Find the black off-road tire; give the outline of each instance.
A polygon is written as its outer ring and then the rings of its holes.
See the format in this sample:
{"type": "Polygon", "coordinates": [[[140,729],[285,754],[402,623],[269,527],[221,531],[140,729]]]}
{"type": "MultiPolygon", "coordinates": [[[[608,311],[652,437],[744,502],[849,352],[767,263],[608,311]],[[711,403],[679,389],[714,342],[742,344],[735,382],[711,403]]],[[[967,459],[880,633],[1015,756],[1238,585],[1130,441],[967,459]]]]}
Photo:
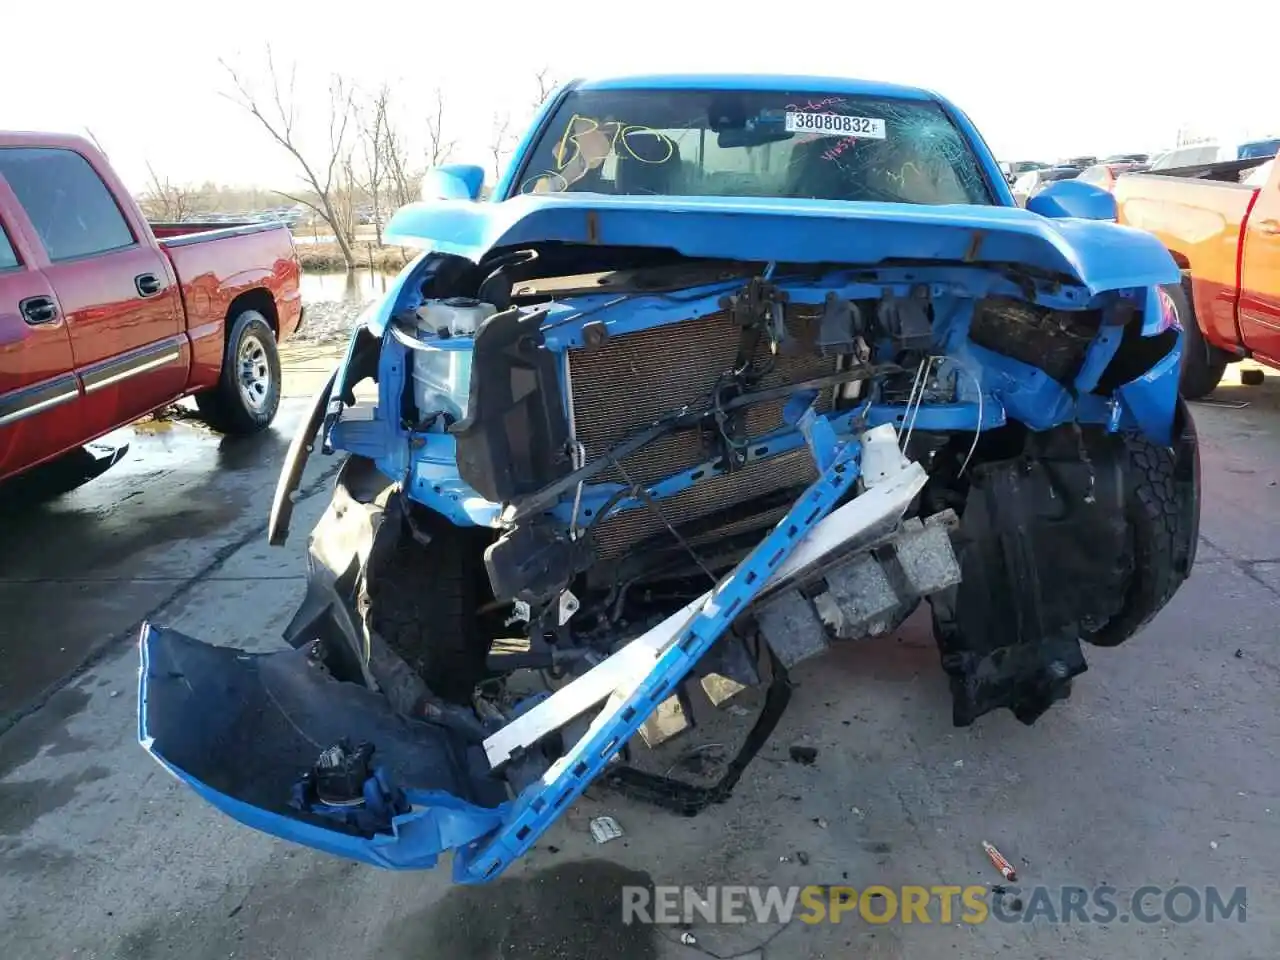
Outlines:
{"type": "Polygon", "coordinates": [[[281,397],[281,369],[275,334],[265,317],[258,311],[249,309],[241,312],[231,321],[219,381],[215,387],[196,395],[195,400],[202,418],[217,431],[231,435],[251,435],[271,425],[278,410],[281,397]]]}
{"type": "Polygon", "coordinates": [[[1184,334],[1183,352],[1180,376],[1180,392],[1186,399],[1195,400],[1205,397],[1216,389],[1224,375],[1228,359],[1220,349],[1211,345],[1205,340],[1195,315],[1191,293],[1191,279],[1185,276],[1182,283],[1168,285],[1163,288],[1172,301],[1184,334]]]}
{"type": "Polygon", "coordinates": [[[1083,638],[1096,646],[1112,647],[1124,642],[1146,625],[1166,604],[1189,574],[1195,560],[1200,518],[1200,466],[1195,424],[1184,404],[1180,403],[1175,425],[1174,449],[1159,446],[1135,434],[1124,434],[1118,439],[1123,443],[1126,490],[1126,518],[1131,528],[1134,567],[1122,610],[1098,631],[1083,638]]]}
{"type": "Polygon", "coordinates": [[[455,527],[442,519],[416,514],[414,527],[429,534],[430,542],[423,544],[413,536],[404,517],[402,502],[397,496],[389,503],[366,566],[363,603],[367,625],[421,677],[433,694],[451,703],[470,704],[475,686],[487,676],[486,661],[489,639],[481,632],[477,612],[482,601],[483,545],[474,531],[455,527]]]}

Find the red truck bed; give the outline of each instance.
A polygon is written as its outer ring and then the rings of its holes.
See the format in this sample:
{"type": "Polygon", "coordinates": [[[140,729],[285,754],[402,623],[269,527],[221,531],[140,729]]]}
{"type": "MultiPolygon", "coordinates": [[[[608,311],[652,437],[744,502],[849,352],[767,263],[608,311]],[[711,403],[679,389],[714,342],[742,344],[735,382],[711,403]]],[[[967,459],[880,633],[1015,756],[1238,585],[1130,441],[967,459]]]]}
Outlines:
{"type": "Polygon", "coordinates": [[[260,306],[266,305],[271,294],[270,311],[274,311],[277,337],[281,342],[291,336],[300,324],[302,310],[298,267],[288,227],[280,223],[258,223],[182,234],[158,240],[183,282],[181,287],[192,350],[191,388],[215,384],[222,362],[222,341],[233,302],[248,295],[260,306]],[[289,257],[281,257],[281,236],[288,240],[289,257]],[[234,256],[226,253],[226,244],[234,244],[234,256]]]}

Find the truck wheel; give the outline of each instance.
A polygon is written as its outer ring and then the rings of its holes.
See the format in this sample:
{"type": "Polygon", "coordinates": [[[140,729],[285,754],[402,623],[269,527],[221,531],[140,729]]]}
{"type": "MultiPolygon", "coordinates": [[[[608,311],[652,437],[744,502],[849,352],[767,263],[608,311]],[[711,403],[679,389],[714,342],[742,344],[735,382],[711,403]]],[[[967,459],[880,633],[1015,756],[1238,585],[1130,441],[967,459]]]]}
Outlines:
{"type": "Polygon", "coordinates": [[[1170,299],[1177,317],[1184,331],[1183,355],[1180,377],[1180,392],[1188,399],[1195,400],[1207,396],[1218,386],[1225,372],[1227,358],[1222,351],[1206,342],[1195,315],[1190,294],[1190,279],[1186,278],[1181,285],[1167,285],[1163,289],[1170,299]]]}
{"type": "Polygon", "coordinates": [[[420,676],[434,695],[453,703],[470,703],[476,685],[487,676],[486,663],[489,642],[479,629],[480,583],[484,546],[471,530],[462,530],[441,519],[415,517],[415,526],[429,530],[430,541],[424,545],[411,533],[397,497],[392,499],[379,529],[366,566],[362,603],[367,625],[420,676]]]}
{"type": "Polygon", "coordinates": [[[1181,402],[1173,449],[1159,446],[1135,434],[1124,434],[1118,439],[1124,446],[1122,461],[1126,488],[1126,518],[1132,531],[1134,567],[1122,610],[1097,632],[1082,637],[1096,646],[1111,647],[1121,644],[1149,622],[1166,604],[1189,574],[1194,562],[1198,538],[1200,514],[1199,492],[1200,472],[1197,432],[1189,411],[1181,402]]]}
{"type": "Polygon", "coordinates": [[[196,395],[197,408],[208,424],[220,432],[233,435],[253,434],[269,426],[275,417],[281,399],[281,371],[275,335],[264,316],[259,311],[248,309],[238,314],[230,328],[219,381],[216,387],[196,395]]]}

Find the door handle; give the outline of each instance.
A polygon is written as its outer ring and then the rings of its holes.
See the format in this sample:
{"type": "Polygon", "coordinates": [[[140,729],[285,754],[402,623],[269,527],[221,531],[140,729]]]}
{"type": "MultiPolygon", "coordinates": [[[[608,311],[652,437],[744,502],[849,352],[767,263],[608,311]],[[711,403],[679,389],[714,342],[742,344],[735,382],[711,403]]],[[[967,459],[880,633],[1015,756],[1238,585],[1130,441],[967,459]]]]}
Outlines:
{"type": "Polygon", "coordinates": [[[42,295],[23,299],[19,305],[20,311],[25,321],[31,325],[45,324],[51,322],[57,318],[58,312],[57,304],[52,297],[42,295]]]}
{"type": "Polygon", "coordinates": [[[159,293],[163,288],[161,281],[155,274],[149,273],[145,273],[135,277],[135,286],[140,296],[145,298],[153,296],[159,293]]]}

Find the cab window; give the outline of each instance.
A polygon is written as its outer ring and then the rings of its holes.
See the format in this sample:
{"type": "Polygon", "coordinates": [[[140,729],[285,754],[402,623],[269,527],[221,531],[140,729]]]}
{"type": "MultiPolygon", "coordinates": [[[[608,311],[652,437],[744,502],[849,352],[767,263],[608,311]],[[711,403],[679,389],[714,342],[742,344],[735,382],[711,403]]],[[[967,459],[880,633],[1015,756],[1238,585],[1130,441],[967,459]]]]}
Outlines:
{"type": "Polygon", "coordinates": [[[4,225],[0,225],[0,271],[11,270],[16,268],[20,265],[17,255],[10,242],[3,226],[4,225]]]}
{"type": "Polygon", "coordinates": [[[50,259],[55,262],[71,260],[132,246],[135,239],[114,198],[103,181],[84,157],[72,150],[44,148],[2,148],[0,152],[0,175],[7,181],[30,220],[50,259]]]}

